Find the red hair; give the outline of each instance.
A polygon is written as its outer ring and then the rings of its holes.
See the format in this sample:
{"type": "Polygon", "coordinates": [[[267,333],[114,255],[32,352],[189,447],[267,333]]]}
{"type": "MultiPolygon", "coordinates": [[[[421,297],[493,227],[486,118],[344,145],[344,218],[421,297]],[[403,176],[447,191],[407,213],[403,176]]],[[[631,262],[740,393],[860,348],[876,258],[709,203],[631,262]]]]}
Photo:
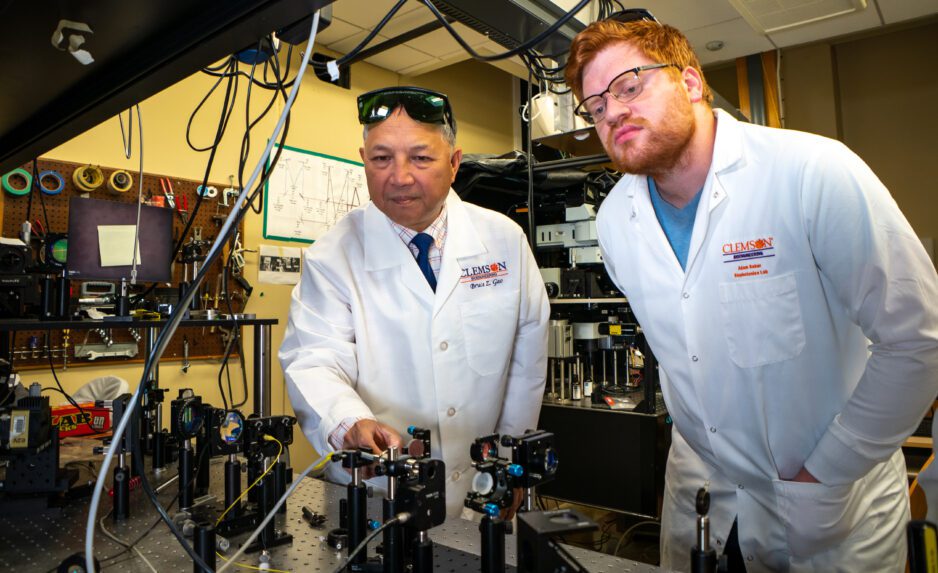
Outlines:
{"type": "Polygon", "coordinates": [[[601,20],[593,23],[577,35],[572,44],[565,70],[565,82],[573,91],[578,100],[583,101],[583,74],[585,68],[599,52],[609,46],[622,43],[629,43],[655,62],[661,63],[676,64],[682,69],[693,67],[699,71],[703,85],[703,98],[708,104],[712,104],[713,94],[703,75],[699,61],[687,38],[680,31],[673,27],[646,20],[624,23],[608,20],[601,20]]]}

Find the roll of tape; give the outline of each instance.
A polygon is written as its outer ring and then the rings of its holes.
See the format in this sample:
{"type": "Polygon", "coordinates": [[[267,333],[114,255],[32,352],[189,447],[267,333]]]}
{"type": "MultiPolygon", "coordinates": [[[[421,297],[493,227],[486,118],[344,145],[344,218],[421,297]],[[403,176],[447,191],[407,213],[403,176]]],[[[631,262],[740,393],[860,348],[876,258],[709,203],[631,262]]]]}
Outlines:
{"type": "Polygon", "coordinates": [[[121,194],[130,190],[133,184],[133,177],[129,172],[122,170],[117,170],[112,173],[108,180],[108,189],[113,193],[121,194]]]}
{"type": "Polygon", "coordinates": [[[199,185],[197,189],[197,194],[204,197],[209,198],[214,198],[217,196],[218,192],[217,188],[213,186],[204,187],[199,185]]]}
{"type": "Polygon", "coordinates": [[[32,182],[32,175],[25,169],[19,168],[11,171],[3,175],[0,181],[4,190],[14,196],[24,196],[30,193],[32,182]],[[18,178],[22,178],[25,184],[21,185],[16,183],[18,178]]]}
{"type": "Polygon", "coordinates": [[[86,192],[90,192],[100,187],[105,181],[104,175],[99,166],[90,165],[86,165],[75,169],[72,177],[74,185],[80,190],[86,192]]]}
{"type": "Polygon", "coordinates": [[[47,195],[57,195],[61,193],[65,186],[65,181],[61,174],[54,170],[47,170],[40,173],[38,177],[38,183],[42,192],[47,195]],[[51,187],[45,183],[51,178],[55,183],[55,185],[51,187]]]}

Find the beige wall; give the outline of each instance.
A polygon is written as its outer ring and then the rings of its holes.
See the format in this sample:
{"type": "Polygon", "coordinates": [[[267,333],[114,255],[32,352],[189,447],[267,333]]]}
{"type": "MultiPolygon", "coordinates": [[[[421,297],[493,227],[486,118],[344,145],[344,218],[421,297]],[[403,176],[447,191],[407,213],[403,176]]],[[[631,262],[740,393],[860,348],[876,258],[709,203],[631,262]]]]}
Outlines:
{"type": "Polygon", "coordinates": [[[935,197],[938,187],[934,175],[935,162],[938,157],[938,115],[935,111],[935,103],[938,99],[938,23],[878,37],[841,44],[835,46],[843,141],[864,159],[890,190],[919,236],[938,237],[938,202],[935,197]]]}
{"type": "MultiPolygon", "coordinates": [[[[931,165],[938,156],[938,115],[932,109],[938,98],[938,20],[909,23],[888,32],[845,40],[817,43],[783,50],[781,64],[784,127],[814,133],[842,141],[862,158],[886,185],[919,236],[938,238],[938,203],[933,197],[936,191],[931,165]]],[[[728,69],[723,65],[705,71],[712,85],[731,101],[735,96],[728,69]]]]}
{"type": "Polygon", "coordinates": [[[782,70],[786,127],[815,133],[839,139],[865,160],[891,192],[919,236],[938,238],[938,203],[932,198],[936,189],[930,165],[938,155],[938,117],[930,110],[938,97],[938,65],[934,62],[938,49],[938,22],[932,21],[904,27],[884,34],[833,43],[823,43],[783,51],[782,70]]]}
{"type": "MultiPolygon", "coordinates": [[[[350,91],[323,83],[307,72],[292,114],[288,145],[358,161],[362,130],[356,119],[356,96],[365,91],[389,85],[415,84],[444,91],[452,100],[458,120],[457,143],[468,153],[502,153],[512,148],[510,76],[489,66],[467,62],[412,79],[366,64],[353,65],[350,91]]],[[[192,152],[185,143],[186,119],[215,80],[203,74],[196,74],[141,103],[143,120],[145,171],[201,180],[208,154],[192,152]]],[[[137,150],[130,160],[124,158],[117,119],[113,118],[44,155],[48,158],[126,168],[136,172],[139,159],[137,150]]],[[[272,332],[274,355],[283,338],[292,287],[257,283],[257,256],[248,254],[245,276],[256,286],[247,311],[265,317],[280,319],[272,332]]],[[[192,387],[210,403],[221,404],[216,384],[217,363],[202,360],[183,375],[177,362],[165,363],[160,370],[160,383],[174,398],[179,387],[192,387]]],[[[242,82],[238,105],[220,148],[209,180],[225,184],[236,169],[244,115],[242,82]]],[[[135,388],[141,372],[139,365],[100,368],[73,368],[58,374],[61,381],[70,392],[94,376],[111,374],[123,377],[135,388]]],[[[219,90],[193,124],[194,143],[205,146],[213,136],[223,92],[219,90]]],[[[247,178],[283,106],[278,101],[268,118],[255,128],[247,178]]],[[[274,356],[272,367],[272,401],[274,413],[290,412],[279,364],[274,356]]],[[[246,217],[245,248],[256,248],[259,243],[281,244],[262,238],[263,218],[252,213],[246,217]]],[[[293,451],[295,467],[304,467],[315,453],[299,435],[293,451]]],[[[24,382],[39,381],[44,386],[54,384],[48,372],[27,372],[24,382]]],[[[254,88],[251,107],[259,112],[266,103],[268,92],[254,88]]],[[[254,369],[250,349],[246,355],[249,384],[254,369]]],[[[246,349],[253,347],[251,328],[245,328],[246,349]]],[[[234,367],[231,374],[240,378],[239,368],[234,367]]]]}
{"type": "Polygon", "coordinates": [[[839,138],[839,116],[837,108],[835,66],[832,47],[828,44],[816,44],[783,51],[781,62],[781,88],[784,126],[788,128],[814,133],[835,139],[839,138]]]}

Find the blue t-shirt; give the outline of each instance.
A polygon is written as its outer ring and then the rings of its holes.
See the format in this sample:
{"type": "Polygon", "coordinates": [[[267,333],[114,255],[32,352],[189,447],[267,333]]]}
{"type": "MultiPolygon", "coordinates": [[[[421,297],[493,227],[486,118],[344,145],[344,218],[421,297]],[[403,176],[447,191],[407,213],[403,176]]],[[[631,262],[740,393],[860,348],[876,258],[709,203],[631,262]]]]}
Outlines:
{"type": "Polygon", "coordinates": [[[653,177],[647,177],[649,192],[656,216],[682,268],[686,270],[686,263],[697,209],[702,193],[702,188],[687,205],[682,208],[678,208],[665,201],[658,192],[653,177]]]}

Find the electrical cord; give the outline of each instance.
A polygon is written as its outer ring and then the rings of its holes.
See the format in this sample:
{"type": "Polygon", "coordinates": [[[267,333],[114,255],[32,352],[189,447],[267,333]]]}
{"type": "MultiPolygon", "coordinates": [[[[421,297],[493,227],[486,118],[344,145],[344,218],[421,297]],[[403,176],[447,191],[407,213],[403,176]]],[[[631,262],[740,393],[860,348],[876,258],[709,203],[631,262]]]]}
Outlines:
{"type": "Polygon", "coordinates": [[[561,17],[542,33],[514,48],[502,53],[488,56],[479,54],[466,42],[432,3],[431,0],[420,0],[468,54],[478,61],[489,62],[503,60],[520,54],[532,48],[549,37],[570,20],[581,10],[588,5],[591,0],[581,0],[568,12],[561,17]]]}
{"type": "Polygon", "coordinates": [[[613,551],[612,555],[617,557],[621,545],[624,539],[632,533],[636,529],[642,526],[649,525],[654,525],[660,527],[660,523],[656,521],[642,521],[630,527],[620,536],[618,541],[613,551]]]}
{"type": "MultiPolygon", "coordinates": [[[[347,64],[347,62],[356,57],[361,50],[371,42],[371,41],[404,4],[407,0],[399,0],[361,42],[347,54],[335,60],[337,66],[341,67],[347,64]]],[[[327,63],[313,62],[314,68],[322,70],[327,69],[327,63]]]]}
{"type": "Polygon", "coordinates": [[[321,457],[312,463],[300,473],[287,490],[275,504],[271,510],[251,535],[241,545],[238,551],[231,557],[227,563],[216,571],[216,573],[224,573],[246,552],[249,547],[278,512],[280,508],[299,486],[309,473],[323,469],[331,460],[333,454],[329,453],[321,457]]]}
{"type": "MultiPolygon", "coordinates": [[[[37,187],[39,192],[38,194],[45,224],[45,233],[49,232],[51,228],[49,221],[48,215],[44,201],[44,193],[41,191],[38,173],[38,163],[36,159],[33,159],[32,166],[33,175],[32,182],[33,186],[37,187]]],[[[29,220],[27,215],[27,221],[29,220]]]]}
{"type": "Polygon", "coordinates": [[[237,499],[225,509],[217,519],[215,523],[216,526],[221,523],[224,518],[231,509],[240,503],[240,502],[264,477],[268,475],[280,460],[284,450],[284,444],[272,436],[265,435],[263,440],[274,441],[279,445],[279,450],[273,463],[271,463],[267,469],[247,488],[243,491],[237,499]]]}
{"type": "Polygon", "coordinates": [[[355,557],[366,547],[368,543],[389,527],[393,525],[406,523],[411,517],[410,513],[404,512],[399,513],[376,529],[369,533],[369,535],[350,553],[346,559],[337,569],[333,570],[333,573],[339,573],[347,568],[355,557]]]}
{"type": "MultiPolygon", "coordinates": [[[[49,343],[51,336],[51,329],[46,334],[46,350],[52,375],[57,386],[57,390],[64,396],[70,405],[79,411],[81,419],[93,434],[101,434],[108,433],[110,430],[98,430],[93,427],[90,421],[91,416],[87,414],[85,410],[65,391],[57,376],[51,350],[49,343]]],[[[67,348],[63,351],[67,352],[67,348]]]]}
{"type": "MultiPolygon", "coordinates": [[[[246,212],[240,206],[247,193],[247,189],[242,189],[241,193],[223,225],[215,242],[206,257],[206,262],[194,279],[193,286],[182,297],[158,337],[153,351],[145,363],[140,383],[130,404],[127,412],[114,432],[114,439],[120,440],[132,418],[136,419],[133,414],[145,389],[149,384],[150,373],[161,357],[184,315],[184,311],[193,298],[197,288],[203,282],[208,269],[218,256],[222,245],[226,242],[237,228],[237,224],[246,212]]],[[[317,29],[319,22],[319,10],[314,15],[306,50],[297,78],[284,108],[258,164],[252,174],[249,184],[253,186],[262,166],[283,126],[301,85],[301,80],[312,54],[317,29]]],[[[105,481],[100,476],[96,483],[89,509],[86,525],[85,546],[86,569],[90,572],[94,571],[94,529],[98,508],[103,492],[105,481]]],[[[171,530],[196,563],[205,570],[210,570],[202,559],[196,555],[182,537],[178,529],[160,505],[156,504],[158,511],[171,530]]],[[[110,448],[102,463],[101,474],[106,474],[114,456],[115,450],[110,448]]]]}
{"type": "MultiPolygon", "coordinates": [[[[233,564],[238,567],[252,570],[261,571],[272,573],[292,573],[289,571],[277,569],[268,567],[264,568],[255,566],[248,564],[239,562],[233,564]]],[[[216,551],[216,556],[227,562],[231,561],[223,555],[220,552],[216,551]]]]}

